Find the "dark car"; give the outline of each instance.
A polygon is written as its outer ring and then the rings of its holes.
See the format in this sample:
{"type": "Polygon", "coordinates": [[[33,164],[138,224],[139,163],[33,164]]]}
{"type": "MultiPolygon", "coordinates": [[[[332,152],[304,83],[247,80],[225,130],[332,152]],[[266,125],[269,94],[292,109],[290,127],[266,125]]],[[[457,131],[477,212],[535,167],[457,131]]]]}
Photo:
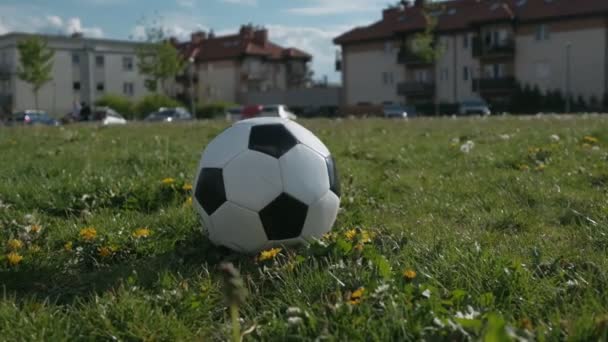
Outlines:
{"type": "Polygon", "coordinates": [[[9,123],[9,124],[14,125],[38,125],[57,126],[61,125],[59,121],[53,118],[47,113],[43,111],[37,110],[26,110],[26,111],[15,113],[9,123]]]}
{"type": "Polygon", "coordinates": [[[145,119],[145,121],[152,122],[170,122],[179,121],[192,120],[192,116],[186,109],[182,108],[161,108],[160,110],[149,115],[145,119]]]}

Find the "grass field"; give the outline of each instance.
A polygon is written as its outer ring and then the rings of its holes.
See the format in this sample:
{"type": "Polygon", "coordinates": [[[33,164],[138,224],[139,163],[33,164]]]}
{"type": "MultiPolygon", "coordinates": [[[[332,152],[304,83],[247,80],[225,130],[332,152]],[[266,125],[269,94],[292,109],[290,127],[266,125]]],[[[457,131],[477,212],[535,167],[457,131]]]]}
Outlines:
{"type": "Polygon", "coordinates": [[[108,129],[87,127],[0,129],[0,341],[113,340],[129,341],[228,340],[232,332],[218,263],[227,260],[239,268],[249,295],[239,311],[245,340],[409,340],[432,339],[500,341],[515,337],[543,340],[607,340],[608,331],[608,116],[563,117],[510,117],[458,119],[423,119],[404,122],[375,120],[302,121],[324,140],[338,161],[343,190],[342,208],[333,233],[309,247],[256,257],[234,255],[210,245],[201,234],[199,221],[189,202],[189,190],[202,148],[227,125],[222,122],[204,122],[188,125],[137,125],[108,129]]]}

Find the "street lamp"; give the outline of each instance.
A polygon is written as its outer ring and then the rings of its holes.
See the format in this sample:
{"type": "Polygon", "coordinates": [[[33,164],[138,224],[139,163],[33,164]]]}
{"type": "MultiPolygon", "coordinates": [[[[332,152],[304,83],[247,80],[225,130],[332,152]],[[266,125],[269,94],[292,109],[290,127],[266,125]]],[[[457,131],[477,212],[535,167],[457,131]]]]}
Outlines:
{"type": "Polygon", "coordinates": [[[565,46],[566,48],[566,86],[565,84],[566,106],[565,111],[566,113],[570,113],[571,108],[570,83],[571,83],[570,64],[571,42],[567,42],[565,46]]]}
{"type": "Polygon", "coordinates": [[[190,76],[190,92],[191,90],[190,97],[191,113],[193,117],[196,117],[195,98],[194,75],[195,77],[195,61],[194,57],[190,57],[188,60],[189,64],[190,76]]]}

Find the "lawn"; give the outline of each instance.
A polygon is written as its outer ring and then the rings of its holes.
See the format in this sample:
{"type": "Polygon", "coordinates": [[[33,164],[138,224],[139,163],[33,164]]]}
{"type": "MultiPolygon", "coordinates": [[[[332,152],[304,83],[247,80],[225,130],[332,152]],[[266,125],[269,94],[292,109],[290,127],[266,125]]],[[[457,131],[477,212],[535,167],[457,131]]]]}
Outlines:
{"type": "Polygon", "coordinates": [[[62,128],[0,128],[0,339],[9,341],[114,340],[129,341],[228,340],[232,330],[220,262],[231,261],[240,271],[248,295],[238,311],[245,340],[315,340],[365,341],[438,339],[499,341],[510,338],[561,340],[607,340],[608,334],[608,116],[450,118],[449,119],[301,121],[327,144],[338,162],[343,191],[341,211],[332,234],[308,247],[255,256],[235,255],[211,245],[200,232],[200,223],[191,206],[189,189],[203,147],[227,125],[223,122],[169,125],[140,125],[112,128],[69,126],[62,128]]]}

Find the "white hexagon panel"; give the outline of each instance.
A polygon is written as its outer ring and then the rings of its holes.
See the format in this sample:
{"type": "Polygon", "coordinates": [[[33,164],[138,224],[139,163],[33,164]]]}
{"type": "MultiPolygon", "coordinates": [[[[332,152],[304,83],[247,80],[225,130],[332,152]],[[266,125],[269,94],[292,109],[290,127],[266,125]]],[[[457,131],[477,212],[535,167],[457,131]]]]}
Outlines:
{"type": "Polygon", "coordinates": [[[279,159],[283,181],[284,191],[293,197],[308,205],[312,204],[320,199],[330,188],[330,182],[326,160],[318,153],[309,147],[301,144],[298,144],[279,159]]]}
{"type": "Polygon", "coordinates": [[[315,135],[310,131],[304,127],[292,121],[284,123],[286,127],[300,143],[305,145],[316,151],[324,157],[330,157],[330,152],[323,142],[315,135]]]}
{"type": "Polygon", "coordinates": [[[247,125],[235,125],[225,130],[208,145],[205,150],[201,160],[201,167],[210,168],[223,168],[226,164],[240,153],[248,149],[249,139],[249,135],[251,127],[247,125]]]}
{"type": "Polygon", "coordinates": [[[283,190],[279,160],[266,154],[257,151],[247,150],[228,163],[223,170],[223,175],[227,200],[238,205],[257,212],[264,208],[281,194],[283,190]]]}
{"type": "Polygon", "coordinates": [[[335,222],[339,210],[340,200],[338,196],[333,191],[328,191],[325,196],[309,207],[307,215],[301,235],[305,238],[311,239],[311,237],[320,238],[325,234],[328,233],[335,222]]]}
{"type": "Polygon", "coordinates": [[[211,217],[212,227],[209,231],[209,238],[214,244],[221,245],[240,252],[249,253],[260,250],[266,245],[268,241],[258,213],[239,206],[233,203],[225,202],[211,217]]]}

